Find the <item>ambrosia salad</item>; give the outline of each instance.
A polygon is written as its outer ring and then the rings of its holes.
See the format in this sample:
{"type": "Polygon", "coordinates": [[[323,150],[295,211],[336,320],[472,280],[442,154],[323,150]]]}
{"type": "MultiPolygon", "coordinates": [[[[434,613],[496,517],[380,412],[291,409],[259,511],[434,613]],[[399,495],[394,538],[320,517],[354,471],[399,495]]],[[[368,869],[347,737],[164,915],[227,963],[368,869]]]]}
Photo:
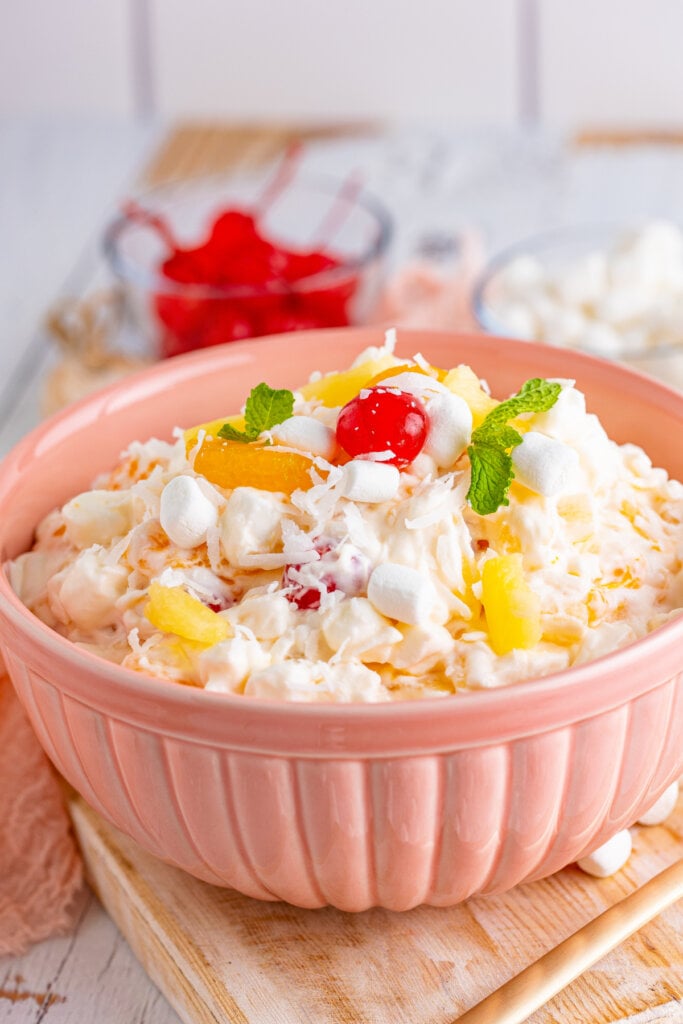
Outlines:
{"type": "Polygon", "coordinates": [[[40,523],[34,547],[9,566],[14,590],[41,620],[84,649],[141,672],[214,691],[299,701],[379,701],[445,695],[540,677],[620,648],[678,614],[683,604],[683,486],[652,465],[640,447],[611,441],[571,380],[521,382],[518,394],[498,403],[470,367],[433,368],[419,354],[409,361],[395,356],[393,330],[383,346],[362,352],[349,370],[315,378],[294,393],[258,384],[247,399],[243,414],[178,432],[174,444],[154,439],[131,444],[115,469],[40,523]]]}

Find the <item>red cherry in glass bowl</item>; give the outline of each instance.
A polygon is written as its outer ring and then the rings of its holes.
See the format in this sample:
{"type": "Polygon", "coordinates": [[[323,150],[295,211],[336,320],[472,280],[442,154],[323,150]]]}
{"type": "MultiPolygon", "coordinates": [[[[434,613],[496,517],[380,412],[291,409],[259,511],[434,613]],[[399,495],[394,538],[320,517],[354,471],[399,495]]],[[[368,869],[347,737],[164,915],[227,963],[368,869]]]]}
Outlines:
{"type": "Polygon", "coordinates": [[[392,231],[390,217],[380,203],[351,182],[337,182],[294,175],[289,160],[264,178],[209,178],[161,187],[129,203],[105,232],[104,249],[110,268],[123,286],[129,323],[155,356],[167,357],[219,344],[297,330],[353,325],[367,322],[378,302],[387,250],[392,231]]]}

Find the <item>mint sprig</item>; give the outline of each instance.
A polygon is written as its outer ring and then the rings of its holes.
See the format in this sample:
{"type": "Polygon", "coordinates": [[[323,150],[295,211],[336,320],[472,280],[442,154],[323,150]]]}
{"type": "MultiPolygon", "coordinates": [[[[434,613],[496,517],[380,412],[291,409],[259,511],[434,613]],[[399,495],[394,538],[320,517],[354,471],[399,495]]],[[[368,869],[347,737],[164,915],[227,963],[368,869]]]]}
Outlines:
{"type": "Polygon", "coordinates": [[[264,430],[268,430],[292,416],[295,397],[291,391],[284,389],[273,389],[263,381],[251,390],[245,406],[245,430],[239,430],[226,422],[218,432],[218,436],[224,439],[241,443],[249,443],[257,439],[264,430]]]}
{"type": "Polygon", "coordinates": [[[467,498],[473,510],[481,515],[491,514],[501,506],[509,504],[508,494],[511,483],[514,478],[511,450],[522,442],[523,436],[508,424],[509,420],[523,413],[547,411],[554,405],[561,391],[561,385],[541,378],[535,378],[525,382],[518,393],[500,404],[490,412],[482,423],[473,433],[468,450],[471,466],[471,481],[467,498]]]}

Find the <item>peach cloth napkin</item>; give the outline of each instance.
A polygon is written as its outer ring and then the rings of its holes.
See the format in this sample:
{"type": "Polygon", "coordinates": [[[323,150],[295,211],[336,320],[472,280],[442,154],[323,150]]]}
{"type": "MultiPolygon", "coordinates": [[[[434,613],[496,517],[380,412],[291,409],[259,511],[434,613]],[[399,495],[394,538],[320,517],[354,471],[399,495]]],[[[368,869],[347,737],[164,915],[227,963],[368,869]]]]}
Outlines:
{"type": "Polygon", "coordinates": [[[82,883],[82,867],[55,773],[39,744],[0,662],[0,955],[21,953],[31,944],[56,933],[66,932],[72,926],[75,897],[82,883]]]}
{"type": "MultiPolygon", "coordinates": [[[[40,747],[0,662],[0,955],[21,953],[32,943],[71,928],[75,898],[83,880],[82,865],[70,827],[56,775],[40,747]]],[[[476,236],[465,235],[459,266],[445,274],[425,261],[417,261],[403,268],[388,285],[376,317],[399,326],[467,330],[474,329],[469,300],[472,281],[481,264],[481,248],[476,236]]],[[[86,390],[98,385],[96,380],[86,390]]]]}

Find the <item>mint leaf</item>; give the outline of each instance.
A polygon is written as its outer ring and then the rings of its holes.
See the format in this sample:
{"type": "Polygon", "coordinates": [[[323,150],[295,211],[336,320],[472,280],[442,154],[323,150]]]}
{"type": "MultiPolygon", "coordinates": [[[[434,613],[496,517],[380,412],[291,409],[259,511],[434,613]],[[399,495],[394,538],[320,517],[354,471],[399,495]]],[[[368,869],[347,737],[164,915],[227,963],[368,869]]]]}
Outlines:
{"type": "Polygon", "coordinates": [[[293,393],[287,389],[274,390],[265,383],[261,383],[252,390],[245,406],[245,413],[246,431],[256,436],[291,417],[293,412],[294,398],[293,393]]]}
{"type": "Polygon", "coordinates": [[[473,440],[475,444],[493,444],[504,449],[509,449],[515,447],[521,443],[523,439],[522,435],[512,427],[508,425],[501,425],[495,432],[489,431],[483,438],[479,436],[475,439],[473,434],[473,440]]]}
{"type": "Polygon", "coordinates": [[[224,423],[218,432],[218,437],[225,439],[242,443],[248,443],[254,439],[251,435],[239,430],[228,423],[224,423]]]}
{"type": "Polygon", "coordinates": [[[475,511],[482,516],[495,512],[499,506],[509,504],[507,494],[514,475],[511,457],[503,447],[485,443],[469,447],[471,467],[471,483],[467,498],[475,511]]]}
{"type": "Polygon", "coordinates": [[[245,406],[245,430],[241,431],[226,422],[218,432],[218,436],[224,439],[245,443],[256,440],[263,430],[268,430],[292,416],[295,397],[291,391],[284,389],[272,389],[263,381],[252,389],[245,406]]]}
{"type": "Polygon", "coordinates": [[[473,435],[473,442],[477,439],[482,440],[492,432],[495,434],[509,420],[522,413],[547,411],[554,405],[561,391],[561,384],[540,378],[534,378],[526,381],[518,393],[500,404],[490,412],[484,421],[473,435]]]}
{"type": "Polygon", "coordinates": [[[541,378],[535,378],[526,382],[518,393],[500,404],[488,414],[484,421],[473,433],[468,450],[471,466],[471,481],[467,499],[474,511],[481,515],[491,514],[501,506],[509,504],[507,496],[514,474],[510,451],[522,442],[522,435],[506,422],[522,413],[547,411],[554,405],[561,391],[561,385],[541,378]]]}

